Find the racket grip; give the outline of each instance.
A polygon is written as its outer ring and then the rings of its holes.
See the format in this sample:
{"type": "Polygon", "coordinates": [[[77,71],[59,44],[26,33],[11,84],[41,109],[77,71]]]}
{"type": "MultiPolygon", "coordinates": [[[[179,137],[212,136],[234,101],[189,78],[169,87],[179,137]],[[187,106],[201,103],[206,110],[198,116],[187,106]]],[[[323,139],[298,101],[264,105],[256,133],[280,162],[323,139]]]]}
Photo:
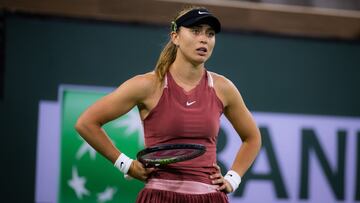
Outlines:
{"type": "Polygon", "coordinates": [[[135,179],[133,177],[127,174],[124,174],[124,178],[127,180],[130,180],[135,179]]]}
{"type": "Polygon", "coordinates": [[[144,167],[147,168],[159,167],[161,164],[153,164],[147,163],[143,163],[144,167]]]}

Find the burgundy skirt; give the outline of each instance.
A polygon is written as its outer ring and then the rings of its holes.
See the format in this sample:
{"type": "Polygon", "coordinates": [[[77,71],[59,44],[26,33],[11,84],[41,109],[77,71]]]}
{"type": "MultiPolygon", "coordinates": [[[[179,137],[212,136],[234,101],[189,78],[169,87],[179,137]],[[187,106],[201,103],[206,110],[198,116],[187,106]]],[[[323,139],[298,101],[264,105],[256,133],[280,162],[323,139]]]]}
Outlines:
{"type": "Polygon", "coordinates": [[[174,192],[170,191],[160,190],[154,189],[144,188],[138,195],[136,203],[229,203],[227,195],[223,192],[214,192],[203,194],[190,194],[174,192]]]}

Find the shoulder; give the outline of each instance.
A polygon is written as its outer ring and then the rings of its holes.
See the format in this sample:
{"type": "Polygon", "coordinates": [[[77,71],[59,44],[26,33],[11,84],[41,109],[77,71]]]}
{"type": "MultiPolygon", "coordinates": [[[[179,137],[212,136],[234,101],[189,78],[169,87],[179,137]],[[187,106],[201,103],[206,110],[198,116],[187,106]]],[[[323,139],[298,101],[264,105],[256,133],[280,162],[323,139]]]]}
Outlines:
{"type": "Polygon", "coordinates": [[[124,83],[130,83],[135,86],[141,88],[145,89],[150,89],[154,86],[158,85],[161,83],[160,81],[156,75],[154,71],[146,73],[137,75],[131,78],[127,81],[124,83]]]}
{"type": "Polygon", "coordinates": [[[222,92],[229,93],[229,91],[232,91],[237,90],[236,86],[234,85],[232,81],[224,76],[214,72],[211,72],[209,71],[213,79],[214,85],[215,88],[222,91],[222,92]]]}
{"type": "Polygon", "coordinates": [[[158,78],[155,73],[156,72],[152,72],[154,71],[143,74],[137,75],[127,81],[130,82],[134,85],[139,87],[145,90],[149,90],[156,86],[160,84],[160,82],[158,78]]]}
{"type": "Polygon", "coordinates": [[[232,81],[224,76],[214,72],[211,72],[209,71],[213,79],[214,85],[215,90],[218,96],[222,101],[225,107],[226,106],[229,104],[233,97],[235,97],[239,95],[239,92],[237,88],[232,81]]]}
{"type": "Polygon", "coordinates": [[[124,88],[128,94],[136,94],[139,99],[146,97],[156,91],[158,87],[160,87],[161,83],[160,81],[154,72],[147,72],[149,73],[141,74],[137,75],[129,79],[123,83],[119,86],[118,90],[123,93],[124,88]]]}

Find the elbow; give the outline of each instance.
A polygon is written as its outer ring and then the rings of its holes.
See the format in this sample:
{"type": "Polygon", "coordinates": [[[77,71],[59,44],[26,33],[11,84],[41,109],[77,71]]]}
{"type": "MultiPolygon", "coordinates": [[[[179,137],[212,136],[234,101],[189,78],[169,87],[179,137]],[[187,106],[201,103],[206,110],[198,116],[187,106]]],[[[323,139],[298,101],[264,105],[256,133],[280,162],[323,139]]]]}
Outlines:
{"type": "Polygon", "coordinates": [[[254,142],[256,147],[258,151],[260,151],[262,144],[262,139],[260,131],[259,130],[255,137],[254,142]]]}
{"type": "Polygon", "coordinates": [[[262,145],[262,139],[261,134],[259,130],[255,131],[250,135],[252,136],[245,137],[247,138],[243,140],[243,142],[248,144],[253,149],[257,154],[260,150],[262,145]]]}
{"type": "Polygon", "coordinates": [[[79,118],[76,123],[74,127],[77,132],[81,135],[81,133],[84,127],[84,122],[79,118]]]}
{"type": "Polygon", "coordinates": [[[75,129],[81,137],[85,138],[84,139],[90,135],[99,128],[101,128],[101,124],[91,119],[88,119],[84,117],[80,116],[76,122],[76,123],[74,127],[75,129]]]}
{"type": "Polygon", "coordinates": [[[85,133],[87,130],[88,128],[89,130],[89,124],[83,120],[81,116],[77,121],[74,127],[76,131],[77,131],[79,135],[83,137],[85,133]]]}
{"type": "Polygon", "coordinates": [[[255,131],[257,132],[254,132],[248,136],[244,137],[242,140],[243,144],[247,143],[245,144],[251,147],[250,148],[254,150],[257,154],[260,150],[262,145],[262,140],[261,136],[260,131],[255,131]]]}

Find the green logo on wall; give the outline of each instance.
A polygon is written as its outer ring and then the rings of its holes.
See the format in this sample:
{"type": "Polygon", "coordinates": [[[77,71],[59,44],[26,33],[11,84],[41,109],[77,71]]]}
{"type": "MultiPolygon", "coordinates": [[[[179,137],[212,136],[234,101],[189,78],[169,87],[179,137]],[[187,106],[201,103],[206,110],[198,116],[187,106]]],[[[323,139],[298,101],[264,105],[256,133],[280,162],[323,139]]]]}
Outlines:
{"type": "MultiPolygon", "coordinates": [[[[74,128],[77,119],[83,111],[97,100],[106,95],[109,91],[108,89],[100,90],[98,87],[93,89],[87,87],[86,89],[77,87],[65,87],[61,93],[61,139],[60,178],[59,185],[58,202],[62,203],[83,202],[104,202],[108,203],[112,202],[123,203],[135,202],[137,194],[144,185],[140,181],[134,180],[129,181],[125,180],[122,173],[117,169],[107,160],[99,154],[81,138],[74,128]]],[[[125,115],[103,126],[103,128],[116,146],[130,157],[135,158],[137,152],[143,148],[143,130],[138,111],[135,107],[125,115]]]]}

